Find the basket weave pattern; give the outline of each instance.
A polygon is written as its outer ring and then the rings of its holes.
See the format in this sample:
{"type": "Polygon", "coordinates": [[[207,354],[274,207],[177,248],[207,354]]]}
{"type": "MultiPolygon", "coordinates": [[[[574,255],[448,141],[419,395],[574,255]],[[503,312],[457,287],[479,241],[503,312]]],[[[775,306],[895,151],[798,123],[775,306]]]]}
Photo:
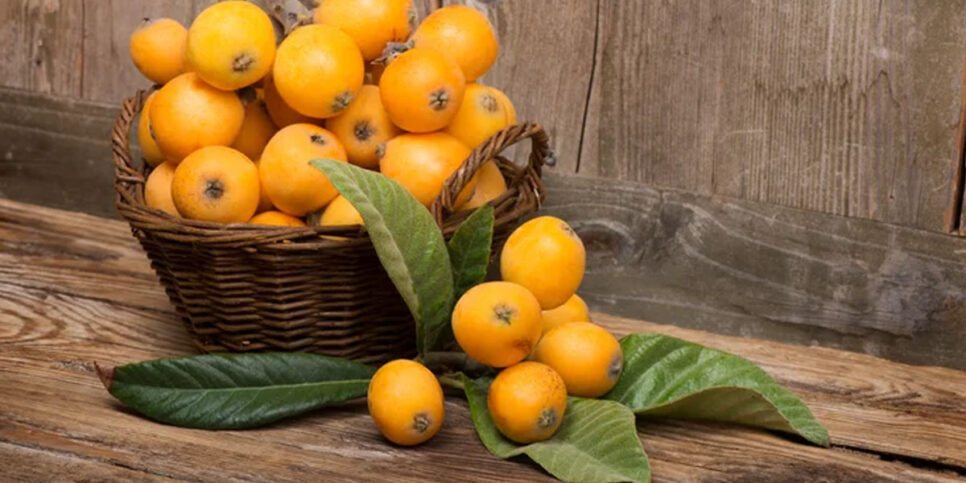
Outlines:
{"type": "MultiPolygon", "coordinates": [[[[144,187],[147,171],[142,163],[133,163],[130,148],[130,131],[148,93],[141,91],[124,102],[111,134],[115,172],[116,206],[147,254],[167,294],[197,346],[206,352],[307,351],[372,363],[415,354],[413,319],[380,263],[364,229],[357,227],[278,227],[243,224],[224,224],[183,219],[145,206],[144,187]]],[[[493,202],[496,218],[494,254],[520,218],[539,209],[544,195],[540,169],[550,153],[547,135],[539,125],[528,123],[504,129],[474,151],[447,181],[441,194],[429,210],[448,238],[469,212],[453,212],[456,196],[482,164],[494,159],[507,181],[508,191],[493,202]],[[522,169],[499,155],[505,148],[529,137],[532,143],[528,163],[522,169]]]]}

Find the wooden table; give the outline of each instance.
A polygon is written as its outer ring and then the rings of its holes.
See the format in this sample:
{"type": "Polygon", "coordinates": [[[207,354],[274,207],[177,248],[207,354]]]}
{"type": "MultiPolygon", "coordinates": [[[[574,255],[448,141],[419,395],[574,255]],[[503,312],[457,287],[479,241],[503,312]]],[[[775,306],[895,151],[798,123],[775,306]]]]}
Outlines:
{"type": "MultiPolygon", "coordinates": [[[[151,270],[146,259],[123,222],[0,200],[0,480],[320,480],[369,479],[385,481],[424,480],[493,480],[548,479],[540,468],[524,460],[503,461],[489,455],[476,438],[463,399],[448,400],[446,425],[437,437],[421,447],[405,449],[388,445],[372,425],[363,402],[351,403],[257,430],[212,432],[164,426],[141,418],[109,397],[92,371],[92,361],[116,364],[195,352],[151,270]]],[[[670,334],[749,357],[804,399],[830,431],[832,449],[811,447],[771,433],[729,425],[661,420],[640,420],[639,429],[656,481],[699,480],[873,480],[928,481],[966,479],[966,373],[943,368],[910,366],[855,353],[730,337],[596,314],[594,319],[617,333],[652,331],[670,334]]]]}

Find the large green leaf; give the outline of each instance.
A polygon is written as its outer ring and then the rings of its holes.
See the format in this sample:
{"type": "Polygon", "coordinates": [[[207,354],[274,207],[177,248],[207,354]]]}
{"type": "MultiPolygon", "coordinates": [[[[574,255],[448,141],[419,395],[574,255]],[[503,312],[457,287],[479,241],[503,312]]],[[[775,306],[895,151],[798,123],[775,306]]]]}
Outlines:
{"type": "Polygon", "coordinates": [[[156,360],[124,365],[110,369],[97,368],[102,380],[111,394],[140,413],[152,419],[177,426],[208,429],[239,429],[256,427],[331,404],[365,396],[370,378],[375,371],[371,367],[346,360],[305,353],[254,353],[250,354],[215,354],[156,360]]]}
{"type": "Polygon", "coordinates": [[[455,281],[455,294],[454,299],[458,300],[461,295],[474,286],[483,282],[486,276],[489,263],[495,218],[493,206],[487,204],[482,206],[472,213],[457,229],[447,244],[455,281]]]}
{"type": "Polygon", "coordinates": [[[816,421],[808,407],[796,396],[782,387],[761,368],[744,358],[671,337],[658,334],[632,334],[620,340],[624,358],[623,374],[617,385],[604,397],[624,404],[640,415],[659,416],[731,422],[796,434],[817,445],[829,446],[827,430],[816,421]]]}
{"type": "Polygon", "coordinates": [[[427,209],[421,204],[400,184],[379,173],[363,169],[347,163],[324,159],[311,160],[312,165],[323,172],[336,188],[360,213],[380,261],[413,315],[416,323],[417,347],[421,353],[428,352],[436,343],[440,335],[448,325],[454,297],[453,275],[445,242],[441,232],[427,209]]]}
{"type": "Polygon", "coordinates": [[[474,425],[483,444],[490,452],[499,457],[506,458],[525,454],[558,479],[576,482],[617,482],[622,481],[641,482],[650,481],[650,465],[637,435],[634,414],[622,405],[609,401],[571,397],[561,426],[556,434],[548,440],[524,445],[518,445],[504,438],[495,426],[487,408],[487,391],[492,380],[488,378],[470,380],[464,376],[463,381],[474,425]]]}

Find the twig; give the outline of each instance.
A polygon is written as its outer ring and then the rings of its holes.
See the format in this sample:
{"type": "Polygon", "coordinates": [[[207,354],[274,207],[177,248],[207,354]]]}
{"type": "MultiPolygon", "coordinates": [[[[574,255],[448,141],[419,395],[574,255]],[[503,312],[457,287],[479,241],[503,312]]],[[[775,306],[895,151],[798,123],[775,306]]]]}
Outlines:
{"type": "Polygon", "coordinates": [[[442,386],[462,391],[466,390],[461,379],[455,376],[457,375],[445,374],[437,376],[439,381],[442,386]]]}
{"type": "Polygon", "coordinates": [[[435,373],[442,374],[454,372],[461,372],[473,375],[482,375],[491,371],[490,368],[470,358],[464,352],[429,352],[417,358],[417,361],[422,363],[435,373]]]}

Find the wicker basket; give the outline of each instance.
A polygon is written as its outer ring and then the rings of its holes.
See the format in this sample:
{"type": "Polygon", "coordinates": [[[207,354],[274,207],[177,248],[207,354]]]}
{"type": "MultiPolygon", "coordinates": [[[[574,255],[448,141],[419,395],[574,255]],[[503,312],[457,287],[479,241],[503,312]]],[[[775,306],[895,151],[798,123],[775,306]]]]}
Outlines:
{"type": "MultiPolygon", "coordinates": [[[[307,351],[372,363],[415,354],[413,322],[410,313],[381,266],[365,230],[358,227],[276,227],[245,224],[224,224],[181,219],[144,205],[145,168],[134,164],[129,147],[130,128],[147,95],[142,91],[125,101],[113,128],[112,145],[116,176],[117,208],[150,258],[151,264],[197,347],[210,352],[282,351],[307,351]],[[342,239],[325,238],[321,235],[336,235],[342,239]]],[[[504,129],[474,151],[447,183],[430,210],[447,238],[468,213],[452,213],[454,200],[464,184],[483,163],[495,159],[507,181],[509,191],[494,201],[496,220],[494,247],[499,248],[509,232],[523,216],[538,209],[544,196],[540,169],[550,153],[547,135],[539,125],[528,123],[504,129]],[[522,169],[499,155],[505,148],[528,137],[532,141],[528,165],[522,169]]]]}

